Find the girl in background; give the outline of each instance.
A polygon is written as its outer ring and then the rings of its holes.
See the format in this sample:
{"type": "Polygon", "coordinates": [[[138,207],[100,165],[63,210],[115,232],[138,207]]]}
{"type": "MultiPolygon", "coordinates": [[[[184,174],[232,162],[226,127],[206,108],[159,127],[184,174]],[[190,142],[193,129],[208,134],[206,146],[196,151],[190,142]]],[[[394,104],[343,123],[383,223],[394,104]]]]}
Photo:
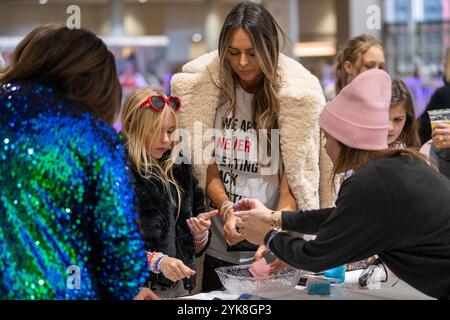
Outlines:
{"type": "MultiPolygon", "coordinates": [[[[208,194],[208,205],[220,209],[221,214],[213,219],[211,244],[204,258],[203,291],[219,290],[222,285],[215,271],[217,267],[248,264],[253,259],[258,248],[245,241],[236,228],[233,204],[243,197],[256,197],[267,206],[276,209],[294,210],[298,208],[316,208],[332,204],[335,198],[330,182],[331,164],[321,144],[318,116],[325,102],[319,81],[299,63],[281,54],[280,42],[284,36],[272,15],[262,5],[252,2],[243,2],[235,5],[228,14],[222,26],[217,51],[206,54],[186,64],[182,72],[173,76],[171,83],[172,91],[183,97],[186,107],[181,110],[180,126],[194,136],[196,122],[201,123],[203,130],[215,129],[214,162],[194,163],[196,175],[208,194]],[[259,159],[257,148],[259,143],[271,150],[270,169],[259,159]],[[263,141],[258,135],[263,129],[272,134],[270,142],[263,141]],[[232,142],[243,142],[249,148],[239,149],[240,143],[232,142]],[[230,147],[222,141],[230,141],[230,147]]],[[[261,253],[266,249],[261,246],[257,252],[261,253]]]]}
{"type": "Polygon", "coordinates": [[[374,69],[383,69],[385,66],[385,60],[384,51],[379,41],[370,35],[363,34],[350,39],[337,56],[335,93],[336,95],[359,74],[367,70],[374,69]]]}

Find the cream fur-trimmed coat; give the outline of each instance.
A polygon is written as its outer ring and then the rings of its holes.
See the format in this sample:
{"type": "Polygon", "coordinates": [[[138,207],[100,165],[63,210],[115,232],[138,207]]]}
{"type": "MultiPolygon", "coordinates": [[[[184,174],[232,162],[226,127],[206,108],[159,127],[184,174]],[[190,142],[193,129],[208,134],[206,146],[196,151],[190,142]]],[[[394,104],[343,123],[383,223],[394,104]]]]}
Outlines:
{"type": "MultiPolygon", "coordinates": [[[[279,60],[278,70],[281,77],[281,84],[279,92],[280,108],[278,121],[280,132],[280,145],[282,159],[290,188],[296,199],[299,210],[315,209],[333,206],[336,197],[333,191],[331,183],[332,164],[323,147],[324,141],[320,139],[319,116],[325,103],[324,97],[318,79],[296,61],[281,54],[279,60]]],[[[205,147],[212,141],[194,142],[194,122],[201,122],[203,133],[207,130],[213,128],[216,112],[219,106],[218,98],[219,91],[215,84],[219,83],[219,59],[216,51],[205,54],[183,66],[182,72],[174,75],[171,81],[171,94],[181,97],[182,107],[178,113],[180,128],[186,129],[191,137],[191,160],[204,154],[205,147]]],[[[200,186],[206,190],[206,175],[208,164],[192,162],[193,171],[199,182],[200,186]]]]}

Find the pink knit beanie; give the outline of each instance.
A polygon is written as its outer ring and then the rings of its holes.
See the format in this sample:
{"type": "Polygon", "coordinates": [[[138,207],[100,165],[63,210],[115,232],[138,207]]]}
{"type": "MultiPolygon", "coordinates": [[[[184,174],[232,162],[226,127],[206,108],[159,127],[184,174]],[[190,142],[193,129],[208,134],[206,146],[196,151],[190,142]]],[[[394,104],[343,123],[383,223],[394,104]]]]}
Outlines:
{"type": "Polygon", "coordinates": [[[385,71],[378,69],[373,69],[364,72],[355,77],[352,82],[345,87],[333,100],[327,103],[320,116],[320,127],[328,134],[345,145],[356,149],[373,151],[387,149],[387,139],[389,127],[389,110],[391,98],[391,78],[385,71]]]}

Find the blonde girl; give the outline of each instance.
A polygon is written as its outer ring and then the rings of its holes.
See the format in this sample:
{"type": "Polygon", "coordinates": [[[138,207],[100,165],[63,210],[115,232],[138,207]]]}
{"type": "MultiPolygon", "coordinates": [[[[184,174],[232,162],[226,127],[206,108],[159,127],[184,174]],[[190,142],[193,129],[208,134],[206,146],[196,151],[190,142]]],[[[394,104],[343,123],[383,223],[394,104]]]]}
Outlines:
{"type": "Polygon", "coordinates": [[[134,91],[126,98],[122,111],[123,138],[136,181],[136,190],[140,207],[140,226],[148,252],[149,276],[146,284],[160,297],[176,297],[184,295],[195,287],[195,257],[203,253],[209,243],[210,217],[217,212],[204,213],[204,195],[192,174],[190,165],[174,163],[176,156],[172,154],[173,144],[172,137],[177,127],[177,112],[181,107],[180,98],[172,96],[166,97],[160,90],[143,88],[134,91]]]}

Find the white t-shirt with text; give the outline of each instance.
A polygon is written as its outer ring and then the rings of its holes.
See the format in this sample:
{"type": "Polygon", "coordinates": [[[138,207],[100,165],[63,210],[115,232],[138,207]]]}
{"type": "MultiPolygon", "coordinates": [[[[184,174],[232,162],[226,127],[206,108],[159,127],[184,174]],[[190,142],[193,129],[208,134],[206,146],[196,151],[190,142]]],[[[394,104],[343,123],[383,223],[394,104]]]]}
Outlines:
{"type": "MultiPolygon", "coordinates": [[[[256,133],[252,126],[252,110],[251,103],[253,95],[245,92],[240,86],[236,86],[236,110],[235,117],[231,114],[226,115],[228,106],[222,106],[217,110],[214,128],[220,130],[220,135],[216,129],[214,144],[215,160],[218,168],[220,177],[229,198],[234,203],[243,198],[255,198],[259,200],[269,208],[276,209],[278,204],[280,180],[279,171],[281,160],[274,156],[271,158],[273,167],[259,165],[258,159],[265,159],[257,153],[265,148],[258,148],[258,141],[256,133]],[[224,123],[224,129],[221,128],[224,123]]],[[[237,264],[245,264],[250,263],[255,251],[230,251],[225,241],[223,229],[224,223],[220,217],[215,216],[211,227],[212,238],[207,254],[221,260],[237,264]]],[[[212,209],[215,205],[207,198],[207,203],[212,209]]],[[[278,139],[278,136],[272,136],[272,139],[278,139]]],[[[260,137],[260,143],[265,140],[260,137]]]]}

